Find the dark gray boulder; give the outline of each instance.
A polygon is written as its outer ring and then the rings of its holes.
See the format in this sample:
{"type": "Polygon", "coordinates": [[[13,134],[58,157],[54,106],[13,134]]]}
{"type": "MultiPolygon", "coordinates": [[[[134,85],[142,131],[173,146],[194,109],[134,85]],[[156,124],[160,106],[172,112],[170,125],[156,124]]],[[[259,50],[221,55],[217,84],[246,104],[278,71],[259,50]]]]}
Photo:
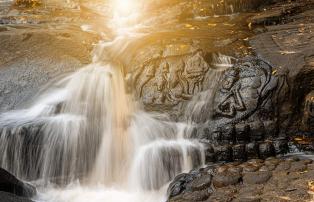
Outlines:
{"type": "MultiPolygon", "coordinates": [[[[29,198],[35,196],[37,192],[35,187],[18,179],[7,171],[1,168],[0,167],[0,196],[2,196],[2,194],[1,192],[5,192],[10,193],[17,196],[22,197],[29,198]]],[[[10,198],[9,194],[7,197],[10,198]]]]}
{"type": "Polygon", "coordinates": [[[11,193],[5,192],[0,191],[0,200],[4,202],[33,202],[33,201],[27,198],[23,197],[17,196],[11,193]]]}

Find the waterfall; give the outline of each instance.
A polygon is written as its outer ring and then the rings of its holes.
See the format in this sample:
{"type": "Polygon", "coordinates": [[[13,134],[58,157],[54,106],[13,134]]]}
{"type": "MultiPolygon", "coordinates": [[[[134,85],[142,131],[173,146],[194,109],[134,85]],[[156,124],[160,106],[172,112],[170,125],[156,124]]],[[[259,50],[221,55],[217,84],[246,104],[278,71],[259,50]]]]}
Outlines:
{"type": "MultiPolygon", "coordinates": [[[[2,154],[0,158],[0,165],[22,179],[30,181],[39,180],[39,187],[43,189],[51,183],[65,186],[79,182],[75,190],[84,187],[88,189],[94,186],[100,185],[104,186],[104,190],[111,194],[109,187],[117,187],[125,193],[150,192],[158,191],[168,184],[177,174],[187,171],[204,163],[204,154],[202,145],[196,141],[189,139],[189,125],[185,123],[173,123],[166,115],[143,112],[135,105],[131,95],[125,93],[123,77],[119,68],[111,64],[94,63],[85,67],[73,74],[68,76],[53,84],[40,96],[38,101],[28,108],[5,113],[0,116],[0,126],[1,130],[0,143],[0,150],[2,154]]],[[[137,196],[133,201],[139,201],[137,196]]]]}
{"type": "Polygon", "coordinates": [[[235,58],[218,53],[212,55],[211,67],[212,67],[206,75],[204,82],[204,86],[208,88],[194,96],[190,102],[189,102],[185,108],[185,118],[187,122],[194,123],[203,123],[207,121],[212,114],[212,105],[211,101],[213,100],[214,94],[217,90],[220,84],[219,80],[224,71],[228,68],[233,67],[235,58]]]}
{"type": "Polygon", "coordinates": [[[62,183],[66,183],[77,178],[82,174],[87,173],[91,168],[96,160],[97,164],[94,173],[98,173],[97,168],[100,161],[105,162],[102,168],[103,172],[102,181],[109,180],[114,180],[118,174],[121,165],[116,165],[116,162],[125,162],[128,145],[127,144],[128,140],[126,134],[127,122],[132,109],[124,92],[124,86],[122,77],[118,69],[116,69],[109,65],[96,64],[92,64],[69,76],[56,83],[47,93],[42,96],[40,100],[28,109],[5,113],[0,116],[0,127],[3,129],[1,135],[0,149],[3,155],[1,161],[1,166],[9,170],[22,179],[32,179],[41,178],[48,182],[52,178],[64,178],[62,183]],[[105,154],[101,160],[94,159],[98,156],[99,150],[105,154]],[[107,147],[103,144],[107,143],[107,147]]]}
{"type": "MultiPolygon", "coordinates": [[[[124,43],[130,35],[130,27],[121,26],[126,22],[123,15],[123,22],[119,23],[118,36],[112,42],[100,42],[94,52],[94,62],[72,74],[65,76],[58,81],[50,84],[48,88],[43,91],[32,105],[23,109],[7,112],[0,115],[0,166],[6,169],[25,181],[33,181],[40,191],[34,200],[41,201],[61,202],[96,201],[122,202],[162,201],[165,193],[165,187],[176,175],[182,172],[187,172],[193,168],[204,164],[204,150],[202,144],[190,138],[190,123],[173,123],[167,115],[145,112],[138,107],[132,95],[126,93],[122,67],[115,63],[120,51],[126,47],[124,43]]],[[[120,12],[125,11],[123,6],[120,12]]]]}

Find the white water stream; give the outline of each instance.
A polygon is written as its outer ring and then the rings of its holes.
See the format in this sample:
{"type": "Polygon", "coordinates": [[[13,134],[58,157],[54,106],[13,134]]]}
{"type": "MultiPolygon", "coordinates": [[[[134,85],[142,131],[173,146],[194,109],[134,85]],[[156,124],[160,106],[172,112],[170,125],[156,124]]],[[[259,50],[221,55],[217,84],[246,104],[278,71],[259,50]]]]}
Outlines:
{"type": "Polygon", "coordinates": [[[119,66],[110,62],[110,58],[105,56],[110,48],[119,48],[121,41],[126,41],[127,37],[134,36],[134,28],[139,26],[134,23],[139,15],[134,11],[139,8],[135,3],[128,0],[116,0],[113,7],[115,10],[111,24],[117,35],[116,39],[110,42],[100,42],[95,52],[93,63],[51,85],[40,97],[37,102],[28,108],[21,110],[9,112],[0,115],[0,128],[2,128],[0,139],[0,166],[8,170],[20,178],[35,183],[40,193],[33,200],[43,202],[133,202],[160,202],[165,201],[165,194],[168,182],[178,174],[191,169],[204,163],[204,154],[202,145],[189,139],[189,125],[185,123],[173,123],[166,115],[149,113],[141,111],[130,95],[126,94],[124,80],[119,66]]]}

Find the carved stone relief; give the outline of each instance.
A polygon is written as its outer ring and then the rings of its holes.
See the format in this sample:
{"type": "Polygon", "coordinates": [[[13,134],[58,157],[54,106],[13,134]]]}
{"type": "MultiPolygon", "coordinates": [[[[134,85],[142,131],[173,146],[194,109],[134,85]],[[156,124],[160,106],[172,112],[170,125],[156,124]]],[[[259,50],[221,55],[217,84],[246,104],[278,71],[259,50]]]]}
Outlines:
{"type": "Polygon", "coordinates": [[[287,143],[286,138],[279,135],[278,126],[278,115],[277,110],[281,104],[276,95],[282,94],[282,91],[286,91],[286,75],[277,75],[269,64],[257,58],[248,57],[238,61],[232,68],[227,69],[221,77],[218,87],[213,98],[212,117],[208,122],[207,131],[203,138],[207,139],[215,147],[229,147],[229,145],[238,145],[234,148],[240,151],[232,149],[236,158],[240,158],[241,148],[251,149],[251,147],[260,153],[256,153],[261,157],[266,157],[270,154],[279,153],[283,153],[287,151],[287,143]]]}
{"type": "Polygon", "coordinates": [[[136,96],[140,98],[145,106],[149,106],[151,108],[172,108],[182,101],[189,100],[194,94],[203,90],[203,84],[206,74],[209,69],[209,65],[204,58],[204,54],[201,50],[197,50],[191,53],[182,55],[171,55],[161,56],[145,63],[136,68],[132,75],[132,86],[134,87],[136,96]]]}

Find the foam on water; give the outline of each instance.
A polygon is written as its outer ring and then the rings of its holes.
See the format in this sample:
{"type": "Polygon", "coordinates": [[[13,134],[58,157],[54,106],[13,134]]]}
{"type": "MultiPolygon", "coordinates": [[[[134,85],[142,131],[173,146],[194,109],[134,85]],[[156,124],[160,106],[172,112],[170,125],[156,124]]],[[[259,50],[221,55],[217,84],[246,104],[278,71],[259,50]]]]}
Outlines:
{"type": "Polygon", "coordinates": [[[96,202],[105,202],[103,201],[110,202],[160,202],[166,200],[164,196],[165,191],[164,190],[152,192],[139,191],[135,191],[131,192],[131,191],[120,190],[116,188],[110,188],[102,186],[87,187],[76,184],[72,184],[65,188],[59,189],[55,188],[51,188],[44,192],[38,195],[34,200],[37,202],[85,202],[89,201],[96,202]]]}

